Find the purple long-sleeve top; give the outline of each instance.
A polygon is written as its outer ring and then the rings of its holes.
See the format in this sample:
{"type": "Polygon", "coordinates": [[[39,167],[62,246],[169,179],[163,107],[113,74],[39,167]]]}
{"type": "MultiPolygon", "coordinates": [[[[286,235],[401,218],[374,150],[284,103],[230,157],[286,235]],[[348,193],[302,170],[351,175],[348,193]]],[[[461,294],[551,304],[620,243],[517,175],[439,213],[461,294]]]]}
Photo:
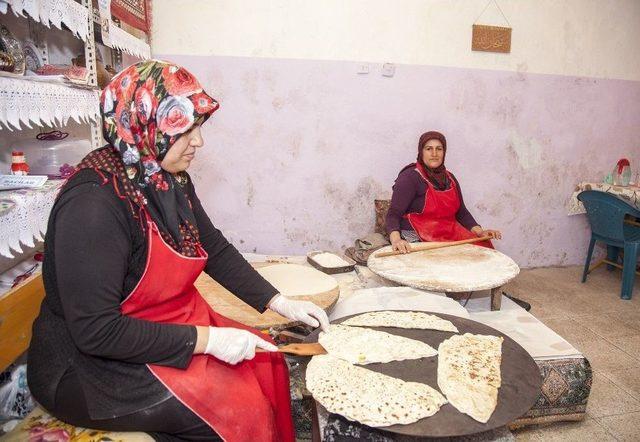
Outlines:
{"type": "MultiPolygon", "coordinates": [[[[427,184],[424,180],[414,168],[408,168],[401,171],[393,186],[393,192],[389,210],[386,219],[386,230],[389,234],[394,231],[409,230],[414,230],[407,219],[402,216],[408,213],[421,213],[424,207],[427,188],[427,184]]],[[[469,230],[478,224],[465,206],[459,184],[453,173],[449,172],[455,181],[456,187],[460,201],[460,207],[456,215],[456,219],[461,225],[469,230]]]]}

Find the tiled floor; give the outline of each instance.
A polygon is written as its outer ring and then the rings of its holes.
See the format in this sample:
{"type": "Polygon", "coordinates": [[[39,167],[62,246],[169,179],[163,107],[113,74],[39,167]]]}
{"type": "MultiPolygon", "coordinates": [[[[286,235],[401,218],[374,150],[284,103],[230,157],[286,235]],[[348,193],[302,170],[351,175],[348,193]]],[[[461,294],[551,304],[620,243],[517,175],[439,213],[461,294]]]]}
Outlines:
{"type": "Polygon", "coordinates": [[[582,269],[577,267],[524,270],[506,289],[507,292],[531,303],[533,314],[583,352],[589,360],[594,371],[593,385],[587,408],[587,418],[581,422],[553,424],[546,426],[524,428],[514,433],[517,441],[640,441],[640,277],[636,282],[633,298],[628,301],[620,299],[621,271],[608,272],[603,266],[592,273],[585,284],[580,283],[582,269]]]}

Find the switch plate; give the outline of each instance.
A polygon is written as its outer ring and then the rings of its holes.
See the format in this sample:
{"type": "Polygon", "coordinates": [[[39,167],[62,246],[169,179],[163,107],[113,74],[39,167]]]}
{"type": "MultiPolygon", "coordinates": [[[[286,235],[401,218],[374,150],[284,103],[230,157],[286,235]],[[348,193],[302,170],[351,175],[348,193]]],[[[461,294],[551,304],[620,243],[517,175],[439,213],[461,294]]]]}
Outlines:
{"type": "Polygon", "coordinates": [[[370,65],[367,63],[361,63],[360,65],[359,63],[357,70],[357,74],[368,74],[370,71],[370,65]]]}
{"type": "Polygon", "coordinates": [[[384,63],[382,69],[382,76],[389,77],[393,77],[395,73],[395,68],[394,64],[390,63],[384,63]]]}

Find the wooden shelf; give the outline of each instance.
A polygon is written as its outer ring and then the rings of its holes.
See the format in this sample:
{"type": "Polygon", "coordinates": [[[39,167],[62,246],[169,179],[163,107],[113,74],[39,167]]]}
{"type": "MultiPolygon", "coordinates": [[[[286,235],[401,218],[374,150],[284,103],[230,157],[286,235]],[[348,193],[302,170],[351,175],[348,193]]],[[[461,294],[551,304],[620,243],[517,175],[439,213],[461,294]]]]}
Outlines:
{"type": "Polygon", "coordinates": [[[28,349],[32,334],[32,325],[40,310],[40,306],[45,292],[41,273],[36,273],[19,285],[0,297],[0,349],[0,371],[2,371],[24,352],[28,349]]]}

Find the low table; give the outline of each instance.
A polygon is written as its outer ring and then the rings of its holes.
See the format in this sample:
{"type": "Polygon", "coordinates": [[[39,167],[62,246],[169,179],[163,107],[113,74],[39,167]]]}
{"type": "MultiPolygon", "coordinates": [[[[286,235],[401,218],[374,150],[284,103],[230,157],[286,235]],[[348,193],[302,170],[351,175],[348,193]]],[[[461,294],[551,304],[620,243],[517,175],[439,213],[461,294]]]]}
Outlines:
{"type": "Polygon", "coordinates": [[[415,288],[447,293],[466,293],[483,290],[491,290],[491,310],[500,310],[502,286],[519,274],[519,267],[512,259],[497,250],[469,244],[457,246],[385,257],[377,257],[377,253],[391,251],[393,246],[387,246],[370,255],[367,265],[375,273],[382,277],[397,283],[415,288]]]}

